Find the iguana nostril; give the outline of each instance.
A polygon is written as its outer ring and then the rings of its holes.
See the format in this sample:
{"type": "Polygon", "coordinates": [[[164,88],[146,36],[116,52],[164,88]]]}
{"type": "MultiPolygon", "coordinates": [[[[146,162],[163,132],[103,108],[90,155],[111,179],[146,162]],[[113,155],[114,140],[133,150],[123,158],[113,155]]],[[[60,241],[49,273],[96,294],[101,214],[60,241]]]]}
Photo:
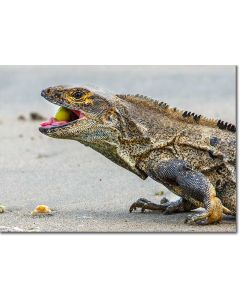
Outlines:
{"type": "Polygon", "coordinates": [[[45,94],[45,90],[42,90],[41,92],[41,96],[44,97],[45,97],[46,93],[45,94]]]}
{"type": "Polygon", "coordinates": [[[49,88],[42,90],[41,95],[42,96],[44,97],[48,95],[51,91],[51,89],[49,88]]]}

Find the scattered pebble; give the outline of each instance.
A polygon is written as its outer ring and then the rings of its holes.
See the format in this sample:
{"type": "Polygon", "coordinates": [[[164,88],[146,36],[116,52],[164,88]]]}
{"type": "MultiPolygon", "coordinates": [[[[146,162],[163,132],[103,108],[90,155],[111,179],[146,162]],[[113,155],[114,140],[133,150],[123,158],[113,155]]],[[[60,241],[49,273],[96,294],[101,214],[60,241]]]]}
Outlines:
{"type": "Polygon", "coordinates": [[[40,159],[49,157],[49,155],[45,154],[38,154],[37,159],[40,159]]]}
{"type": "Polygon", "coordinates": [[[36,112],[31,112],[30,115],[30,119],[33,121],[41,121],[47,119],[43,117],[43,116],[36,112]]]}
{"type": "Polygon", "coordinates": [[[1,205],[0,206],[0,213],[4,213],[6,209],[5,206],[1,205]]]}
{"type": "Polygon", "coordinates": [[[41,215],[52,215],[52,211],[51,210],[48,206],[44,205],[38,205],[32,212],[32,214],[31,212],[32,216],[41,215]]]}
{"type": "Polygon", "coordinates": [[[164,192],[162,191],[158,192],[157,193],[156,191],[155,196],[160,196],[164,195],[164,192]]]}
{"type": "Polygon", "coordinates": [[[26,121],[26,120],[25,116],[21,115],[19,115],[18,118],[19,121],[26,121]]]}

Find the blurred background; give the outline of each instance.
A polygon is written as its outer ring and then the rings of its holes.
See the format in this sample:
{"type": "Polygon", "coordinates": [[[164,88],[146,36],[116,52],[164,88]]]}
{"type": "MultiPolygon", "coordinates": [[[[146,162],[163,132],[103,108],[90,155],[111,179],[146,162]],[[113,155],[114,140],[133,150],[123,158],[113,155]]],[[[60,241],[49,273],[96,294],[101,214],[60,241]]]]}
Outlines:
{"type": "Polygon", "coordinates": [[[236,89],[235,85],[236,73],[236,67],[232,66],[0,66],[0,114],[6,116],[16,116],[17,112],[28,112],[34,110],[44,113],[49,109],[47,103],[41,98],[40,93],[42,89],[50,86],[62,84],[69,84],[73,85],[90,84],[108,89],[116,93],[127,93],[147,95],[183,109],[192,111],[212,117],[221,118],[227,121],[235,122],[235,99],[236,89]]]}

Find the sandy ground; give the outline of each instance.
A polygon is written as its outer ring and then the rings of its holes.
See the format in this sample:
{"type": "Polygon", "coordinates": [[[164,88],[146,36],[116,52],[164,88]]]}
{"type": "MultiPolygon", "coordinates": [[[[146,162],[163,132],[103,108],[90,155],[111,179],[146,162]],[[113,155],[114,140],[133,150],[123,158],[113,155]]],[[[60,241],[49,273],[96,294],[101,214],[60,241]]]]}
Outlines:
{"type": "Polygon", "coordinates": [[[143,214],[139,212],[129,214],[128,210],[131,203],[140,197],[144,197],[159,203],[162,196],[155,196],[157,192],[163,191],[165,196],[173,200],[176,196],[168,192],[166,188],[150,179],[143,181],[133,174],[117,166],[96,152],[74,141],[59,140],[51,139],[42,135],[38,130],[38,122],[1,119],[0,130],[1,141],[0,152],[0,163],[1,167],[0,174],[0,203],[6,206],[6,212],[0,215],[0,232],[7,232],[236,232],[236,223],[234,219],[225,217],[222,224],[207,226],[191,225],[183,224],[187,214],[163,215],[159,213],[147,212],[143,214]],[[53,216],[31,217],[31,211],[39,204],[48,205],[53,211],[53,216]]]}

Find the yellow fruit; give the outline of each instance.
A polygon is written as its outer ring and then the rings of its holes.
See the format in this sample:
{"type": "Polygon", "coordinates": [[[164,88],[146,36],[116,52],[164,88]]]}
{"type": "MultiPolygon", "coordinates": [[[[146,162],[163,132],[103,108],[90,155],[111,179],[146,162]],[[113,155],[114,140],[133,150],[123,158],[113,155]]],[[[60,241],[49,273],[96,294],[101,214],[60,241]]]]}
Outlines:
{"type": "Polygon", "coordinates": [[[71,111],[68,109],[64,107],[60,107],[56,113],[54,118],[58,121],[69,121],[71,116],[71,111]]]}
{"type": "Polygon", "coordinates": [[[44,205],[38,205],[34,210],[32,213],[32,215],[45,214],[51,214],[52,211],[51,210],[48,206],[44,205]]]}
{"type": "Polygon", "coordinates": [[[42,213],[50,212],[50,210],[48,206],[44,205],[38,205],[36,208],[37,212],[42,213]]]}

